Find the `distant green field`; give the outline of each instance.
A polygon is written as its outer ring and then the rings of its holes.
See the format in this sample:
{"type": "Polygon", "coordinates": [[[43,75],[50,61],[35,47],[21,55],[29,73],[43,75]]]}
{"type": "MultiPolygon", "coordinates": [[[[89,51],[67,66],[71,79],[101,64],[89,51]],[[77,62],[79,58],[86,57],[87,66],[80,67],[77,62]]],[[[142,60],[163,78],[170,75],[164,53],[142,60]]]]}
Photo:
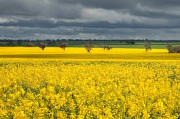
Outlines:
{"type": "MultiPolygon", "coordinates": [[[[132,45],[120,44],[116,45],[112,44],[106,44],[109,46],[113,48],[145,48],[144,44],[140,43],[132,45]]],[[[161,44],[163,43],[159,44],[153,43],[151,45],[152,48],[157,49],[166,49],[167,47],[167,43],[161,44]]],[[[68,45],[71,47],[84,47],[84,45],[68,45]]],[[[94,45],[94,47],[99,48],[103,47],[105,45],[94,45]]],[[[175,46],[180,45],[179,43],[175,44],[173,44],[174,46],[177,45],[175,46]]]]}
{"type": "MultiPolygon", "coordinates": [[[[97,42],[92,42],[94,45],[94,47],[99,48],[103,47],[103,46],[107,45],[114,48],[142,48],[146,47],[144,46],[144,42],[135,42],[135,44],[129,44],[125,42],[113,41],[112,42],[108,41],[105,42],[101,41],[103,42],[99,41],[95,41],[97,42]]],[[[177,46],[178,44],[180,47],[180,42],[169,42],[171,43],[167,42],[151,42],[151,47],[155,49],[166,49],[168,44],[175,45],[177,46]]],[[[69,46],[72,47],[84,47],[85,42],[83,41],[81,42],[69,42],[69,46]]]]}
{"type": "MultiPolygon", "coordinates": [[[[144,41],[124,40],[125,41],[117,40],[85,40],[81,40],[75,41],[77,40],[73,40],[69,41],[67,40],[65,41],[0,41],[0,47],[36,47],[42,42],[46,44],[46,46],[51,47],[58,47],[61,42],[66,42],[68,45],[68,47],[84,47],[86,43],[91,42],[95,48],[100,48],[105,46],[109,46],[113,48],[144,48],[145,43],[144,41]]],[[[173,42],[175,41],[150,41],[151,43],[151,47],[155,49],[166,49],[168,44],[174,45],[175,46],[179,45],[180,47],[180,43],[179,41],[173,42]]]]}

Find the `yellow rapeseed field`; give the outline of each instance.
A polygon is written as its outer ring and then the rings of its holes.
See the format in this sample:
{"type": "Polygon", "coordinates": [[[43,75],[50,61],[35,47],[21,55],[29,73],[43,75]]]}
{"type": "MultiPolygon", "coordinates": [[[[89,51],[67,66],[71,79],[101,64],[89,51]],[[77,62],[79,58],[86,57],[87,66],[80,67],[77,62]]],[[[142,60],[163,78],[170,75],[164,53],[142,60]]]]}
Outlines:
{"type": "Polygon", "coordinates": [[[5,119],[67,119],[65,118],[74,119],[145,119],[151,118],[156,119],[180,119],[180,54],[168,54],[166,49],[155,49],[146,53],[144,49],[121,49],[119,48],[106,51],[100,48],[94,48],[90,54],[83,48],[67,48],[65,52],[59,48],[47,48],[43,51],[39,48],[34,47],[30,48],[16,47],[0,47],[0,118],[5,119]]]}

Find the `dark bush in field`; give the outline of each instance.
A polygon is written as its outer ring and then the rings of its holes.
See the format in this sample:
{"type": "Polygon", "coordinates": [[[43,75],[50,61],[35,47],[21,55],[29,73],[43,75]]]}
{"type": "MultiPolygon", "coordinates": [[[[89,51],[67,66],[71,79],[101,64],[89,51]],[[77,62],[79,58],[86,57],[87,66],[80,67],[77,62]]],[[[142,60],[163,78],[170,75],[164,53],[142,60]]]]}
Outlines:
{"type": "Polygon", "coordinates": [[[104,50],[111,50],[113,48],[109,46],[104,46],[104,48],[103,46],[104,50]]]}
{"type": "Polygon", "coordinates": [[[168,45],[167,48],[169,53],[180,53],[180,46],[176,46],[168,45]]]}

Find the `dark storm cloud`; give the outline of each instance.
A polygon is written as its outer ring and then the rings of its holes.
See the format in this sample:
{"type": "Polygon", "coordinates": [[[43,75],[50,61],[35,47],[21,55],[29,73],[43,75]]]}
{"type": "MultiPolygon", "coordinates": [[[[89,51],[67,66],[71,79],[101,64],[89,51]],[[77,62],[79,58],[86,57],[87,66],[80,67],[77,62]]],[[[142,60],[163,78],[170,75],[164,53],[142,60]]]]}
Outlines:
{"type": "Polygon", "coordinates": [[[24,16],[31,16],[29,17],[36,16],[52,17],[59,18],[64,18],[71,19],[78,18],[80,15],[80,11],[81,7],[80,5],[76,5],[63,3],[58,3],[57,5],[57,2],[52,0],[53,1],[45,0],[1,0],[0,3],[0,15],[8,16],[9,15],[13,15],[11,16],[17,15],[21,17],[24,16]]]}
{"type": "Polygon", "coordinates": [[[117,38],[126,37],[144,38],[145,36],[150,37],[149,33],[155,38],[161,38],[160,34],[161,36],[164,33],[166,37],[174,39],[179,37],[178,32],[180,28],[180,0],[0,0],[0,24],[1,28],[0,31],[1,37],[11,37],[32,36],[37,37],[41,36],[48,37],[62,36],[71,37],[82,37],[86,36],[93,37],[103,37],[103,35],[107,37],[113,37],[117,38]],[[148,33],[141,32],[143,28],[148,33]],[[153,35],[155,30],[159,35],[153,35]],[[137,30],[132,32],[131,29],[135,29],[137,30]],[[17,30],[12,32],[12,28],[17,30]]]}
{"type": "Polygon", "coordinates": [[[68,3],[74,4],[75,3],[81,4],[88,7],[102,8],[109,9],[119,9],[128,8],[132,8],[135,6],[132,4],[136,3],[137,0],[110,0],[112,1],[108,0],[58,0],[59,2],[68,3]]]}
{"type": "Polygon", "coordinates": [[[17,22],[13,22],[15,21],[4,23],[0,23],[0,26],[8,26],[25,27],[31,27],[48,28],[54,28],[62,26],[65,27],[74,27],[91,28],[105,28],[109,29],[122,28],[148,28],[153,29],[170,28],[180,28],[180,26],[176,25],[168,25],[170,24],[162,25],[164,24],[160,25],[144,24],[132,23],[115,23],[111,24],[111,23],[105,21],[93,22],[87,23],[71,22],[57,22],[55,23],[49,20],[20,20],[17,22]]]}
{"type": "Polygon", "coordinates": [[[59,2],[69,3],[73,4],[74,3],[78,3],[83,5],[87,7],[96,8],[100,8],[112,10],[120,10],[125,11],[133,15],[148,17],[153,18],[170,18],[168,19],[175,18],[180,18],[180,14],[172,13],[175,12],[180,12],[180,9],[173,9],[177,7],[177,8],[180,7],[180,1],[178,0],[110,0],[112,1],[106,0],[59,0],[59,2]]]}
{"type": "Polygon", "coordinates": [[[171,6],[178,5],[180,4],[180,1],[178,0],[110,0],[112,1],[106,0],[58,0],[56,1],[67,3],[77,3],[82,4],[88,6],[93,6],[107,8],[112,8],[110,9],[116,8],[120,8],[122,6],[126,7],[128,6],[132,6],[138,3],[141,3],[145,5],[160,6],[158,5],[165,6],[173,5],[171,6]]]}

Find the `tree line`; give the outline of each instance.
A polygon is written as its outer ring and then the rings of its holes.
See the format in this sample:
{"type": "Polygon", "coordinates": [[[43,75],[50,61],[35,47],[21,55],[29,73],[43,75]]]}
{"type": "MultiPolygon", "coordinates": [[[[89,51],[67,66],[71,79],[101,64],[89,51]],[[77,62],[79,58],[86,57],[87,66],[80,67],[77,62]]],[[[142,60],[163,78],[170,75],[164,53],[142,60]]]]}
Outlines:
{"type": "MultiPolygon", "coordinates": [[[[4,39],[0,39],[0,46],[11,46],[9,47],[15,46],[36,47],[40,47],[43,51],[47,46],[52,47],[57,47],[57,46],[61,48],[65,51],[66,47],[85,47],[86,51],[90,53],[93,48],[96,47],[100,47],[104,49],[105,50],[111,50],[114,46],[118,46],[121,47],[121,45],[127,45],[132,46],[137,44],[135,43],[142,43],[142,45],[144,44],[145,51],[147,52],[151,50],[152,50],[152,44],[150,43],[154,42],[152,43],[158,42],[158,41],[150,40],[147,39],[143,40],[90,40],[92,39],[83,40],[75,39],[77,40],[69,39],[70,40],[65,39],[61,39],[53,40],[49,39],[45,40],[28,40],[30,39],[22,40],[18,40],[4,39]]],[[[180,41],[169,41],[169,42],[166,47],[167,47],[169,53],[180,53],[180,46],[174,45],[172,44],[177,44],[175,43],[180,41]]],[[[166,41],[159,41],[160,42],[158,43],[163,43],[166,41]]],[[[167,44],[167,41],[166,42],[167,44]]]]}

